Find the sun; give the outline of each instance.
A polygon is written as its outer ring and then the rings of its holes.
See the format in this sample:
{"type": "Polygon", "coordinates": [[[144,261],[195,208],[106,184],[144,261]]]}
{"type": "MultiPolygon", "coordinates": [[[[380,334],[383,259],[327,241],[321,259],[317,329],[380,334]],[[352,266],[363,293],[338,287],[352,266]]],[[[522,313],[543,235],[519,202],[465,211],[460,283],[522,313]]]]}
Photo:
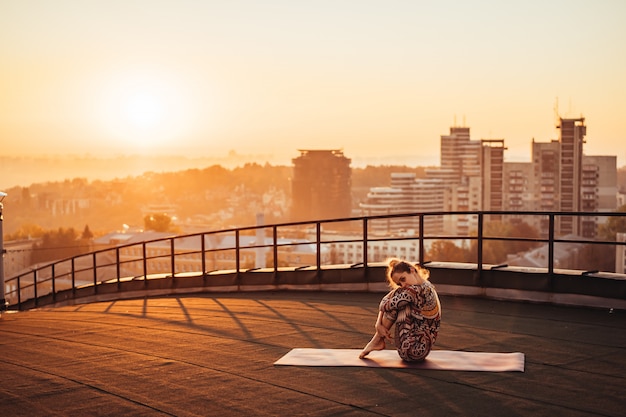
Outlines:
{"type": "Polygon", "coordinates": [[[166,107],[164,102],[165,98],[161,97],[150,91],[136,91],[130,95],[121,103],[123,113],[127,120],[129,126],[140,131],[143,130],[149,130],[157,127],[160,122],[164,120],[166,107]]]}
{"type": "Polygon", "coordinates": [[[168,146],[172,146],[183,137],[190,124],[189,115],[189,100],[185,93],[184,83],[174,77],[146,72],[120,75],[110,78],[108,83],[103,86],[101,119],[105,132],[106,137],[112,140],[112,144],[124,151],[137,152],[135,151],[151,152],[160,150],[168,146]]]}

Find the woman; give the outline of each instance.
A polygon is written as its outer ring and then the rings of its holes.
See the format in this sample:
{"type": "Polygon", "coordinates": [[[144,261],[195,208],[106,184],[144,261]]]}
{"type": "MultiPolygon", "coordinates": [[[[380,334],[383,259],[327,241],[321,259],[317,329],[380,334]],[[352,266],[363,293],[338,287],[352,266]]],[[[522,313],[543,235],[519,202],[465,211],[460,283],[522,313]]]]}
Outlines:
{"type": "Polygon", "coordinates": [[[392,290],[381,300],[378,317],[375,326],[376,332],[359,356],[364,359],[371,351],[385,349],[385,339],[392,341],[390,329],[395,323],[395,345],[399,355],[404,361],[420,361],[424,360],[435,343],[440,325],[441,313],[441,307],[437,293],[433,285],[429,280],[429,270],[395,258],[389,260],[386,274],[387,282],[392,290]]]}

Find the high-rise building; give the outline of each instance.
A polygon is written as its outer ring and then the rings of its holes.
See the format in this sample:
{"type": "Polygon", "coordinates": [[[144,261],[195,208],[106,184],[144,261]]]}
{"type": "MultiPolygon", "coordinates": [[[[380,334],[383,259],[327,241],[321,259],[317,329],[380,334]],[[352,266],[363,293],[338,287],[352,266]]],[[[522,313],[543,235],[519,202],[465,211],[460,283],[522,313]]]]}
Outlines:
{"type": "MultiPolygon", "coordinates": [[[[449,135],[440,135],[441,166],[439,170],[427,170],[427,178],[440,181],[443,187],[442,191],[445,195],[445,211],[467,211],[480,209],[482,201],[481,174],[481,164],[482,150],[480,141],[472,140],[470,136],[470,128],[454,126],[450,128],[449,135]]],[[[458,214],[447,216],[444,220],[444,230],[449,233],[466,233],[477,224],[477,216],[469,214],[458,214]]]]}
{"type": "MultiPolygon", "coordinates": [[[[592,212],[613,211],[617,206],[616,156],[589,156],[583,154],[586,132],[585,118],[558,118],[559,139],[543,143],[532,141],[532,160],[530,164],[504,163],[504,139],[496,139],[476,141],[470,138],[470,130],[466,127],[450,127],[450,135],[441,135],[441,169],[428,171],[429,178],[441,178],[447,186],[446,211],[500,211],[592,212]]],[[[588,216],[558,216],[554,231],[561,236],[570,234],[592,238],[596,236],[599,224],[606,217],[588,216]]],[[[446,232],[465,232],[476,227],[476,216],[459,214],[446,219],[446,232]]],[[[549,220],[545,216],[535,227],[541,230],[547,230],[549,220]]],[[[497,216],[491,216],[489,220],[497,220],[497,216]]]]}
{"type": "MultiPolygon", "coordinates": [[[[365,214],[389,214],[401,212],[425,212],[443,204],[442,211],[458,213],[443,218],[443,231],[448,234],[467,234],[477,228],[478,217],[473,211],[497,211],[594,212],[613,211],[617,206],[617,172],[615,156],[589,156],[583,154],[583,146],[586,133],[585,118],[571,119],[559,118],[560,139],[547,142],[532,141],[532,161],[527,163],[515,162],[504,162],[504,139],[491,139],[471,140],[469,127],[451,127],[449,135],[441,135],[441,167],[426,170],[426,180],[415,179],[413,174],[392,174],[391,187],[380,187],[371,189],[368,199],[360,207],[365,214]],[[417,202],[418,189],[422,191],[420,199],[431,199],[432,205],[428,206],[424,201],[417,202]]],[[[592,238],[596,236],[600,222],[605,221],[606,217],[590,216],[558,216],[554,231],[560,236],[571,234],[592,238]]],[[[538,220],[533,226],[539,230],[547,230],[549,218],[533,216],[538,220]]],[[[386,227],[394,226],[410,228],[411,224],[393,224],[389,222],[386,227]]],[[[488,220],[498,220],[499,216],[491,215],[488,220]]]]}
{"type": "Polygon", "coordinates": [[[504,205],[503,198],[504,176],[504,150],[506,149],[504,145],[504,139],[481,139],[482,156],[480,165],[481,169],[480,175],[482,179],[482,210],[489,211],[498,211],[503,210],[504,205]]]}
{"type": "MultiPolygon", "coordinates": [[[[559,194],[558,207],[559,211],[570,212],[576,212],[581,210],[582,202],[581,188],[582,178],[582,170],[583,148],[584,138],[586,134],[586,127],[584,123],[584,118],[572,119],[566,119],[560,118],[560,136],[559,143],[560,147],[559,174],[558,180],[559,184],[559,194]]],[[[558,233],[562,235],[573,234],[579,234],[581,226],[579,217],[560,216],[557,227],[558,233]]]]}
{"type": "Polygon", "coordinates": [[[351,192],[351,160],[345,156],[341,150],[300,150],[300,156],[293,159],[292,202],[291,216],[293,221],[350,217],[352,205],[351,192]]]}
{"type": "Polygon", "coordinates": [[[477,165],[479,149],[476,148],[477,142],[470,139],[470,127],[450,127],[450,135],[440,135],[440,166],[442,170],[447,170],[453,173],[455,178],[456,182],[460,182],[465,170],[472,170],[477,165]]]}
{"type": "MultiPolygon", "coordinates": [[[[531,191],[533,195],[532,204],[528,207],[529,210],[538,211],[555,212],[559,210],[558,201],[559,195],[560,149],[559,142],[554,140],[549,142],[535,142],[533,139],[532,146],[532,174],[531,191]]],[[[532,225],[539,230],[548,230],[550,220],[546,217],[540,219],[538,224],[532,225]]]]}
{"type": "MultiPolygon", "coordinates": [[[[612,212],[618,207],[617,200],[617,161],[616,156],[595,156],[583,155],[580,192],[581,196],[581,206],[580,211],[587,212],[612,212]]],[[[580,219],[580,226],[579,234],[584,237],[595,238],[598,230],[598,226],[606,222],[608,218],[604,216],[585,216],[580,219]]]]}
{"type": "MultiPolygon", "coordinates": [[[[617,169],[615,156],[588,156],[583,153],[584,138],[586,134],[585,118],[572,119],[559,118],[560,135],[558,140],[542,143],[533,141],[532,146],[533,181],[532,186],[534,204],[527,208],[531,210],[553,212],[592,212],[613,211],[617,206],[617,169]]],[[[594,216],[559,216],[555,225],[555,233],[561,236],[570,234],[590,238],[596,237],[599,223],[606,219],[594,216]]],[[[534,227],[545,230],[549,219],[545,218],[534,227]]]]}
{"type": "MultiPolygon", "coordinates": [[[[400,173],[393,173],[391,177],[391,187],[371,189],[367,199],[360,207],[365,214],[387,214],[405,212],[422,212],[445,211],[468,212],[445,216],[428,216],[425,226],[425,232],[435,233],[468,234],[473,229],[477,229],[478,215],[470,213],[480,210],[502,210],[503,206],[502,196],[504,139],[484,140],[471,140],[469,127],[451,127],[449,135],[441,135],[441,166],[437,169],[427,169],[425,179],[416,179],[414,174],[400,173]]],[[[403,224],[396,225],[392,220],[386,223],[387,227],[395,227],[403,229],[417,229],[418,225],[416,216],[410,225],[411,220],[403,219],[403,224]]],[[[386,225],[380,224],[381,230],[386,225]]]]}
{"type": "Polygon", "coordinates": [[[504,169],[502,194],[503,202],[503,209],[509,211],[531,211],[535,209],[535,199],[533,193],[532,178],[533,180],[533,164],[529,162],[507,162],[503,164],[504,169]]]}
{"type": "Polygon", "coordinates": [[[534,201],[535,199],[534,210],[543,211],[559,211],[558,201],[560,181],[559,182],[560,162],[560,149],[558,141],[552,141],[543,143],[532,141],[532,152],[533,176],[534,180],[533,185],[534,201]]]}

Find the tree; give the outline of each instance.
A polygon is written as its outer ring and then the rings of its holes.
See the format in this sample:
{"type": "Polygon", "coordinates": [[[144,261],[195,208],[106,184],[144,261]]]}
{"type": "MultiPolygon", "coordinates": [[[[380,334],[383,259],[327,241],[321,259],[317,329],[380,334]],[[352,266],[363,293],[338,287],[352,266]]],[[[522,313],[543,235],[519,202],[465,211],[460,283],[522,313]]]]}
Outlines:
{"type": "Polygon", "coordinates": [[[67,258],[89,252],[89,246],[81,244],[78,239],[78,233],[72,228],[60,228],[56,231],[49,231],[44,233],[40,243],[34,245],[33,259],[33,263],[47,262],[64,258],[67,258]]]}
{"type": "Polygon", "coordinates": [[[574,252],[570,258],[566,260],[568,268],[586,271],[594,270],[601,271],[615,271],[615,253],[614,246],[610,246],[611,250],[607,250],[607,245],[586,244],[581,246],[578,250],[574,252]]]}
{"type": "Polygon", "coordinates": [[[83,240],[89,240],[93,238],[93,234],[89,228],[88,224],[87,226],[86,224],[85,227],[82,233],[81,238],[83,240]]]}
{"type": "MultiPolygon", "coordinates": [[[[498,264],[505,263],[508,255],[514,254],[527,251],[540,245],[540,242],[513,240],[483,240],[483,246],[482,261],[485,263],[498,264]]],[[[484,224],[483,237],[496,238],[502,237],[511,238],[516,238],[535,239],[539,237],[539,233],[534,228],[522,221],[510,222],[490,221],[484,224]]],[[[470,249],[471,259],[477,259],[477,241],[472,241],[470,249]]]]}
{"type": "Polygon", "coordinates": [[[155,214],[148,215],[144,217],[144,226],[145,230],[151,230],[157,232],[166,232],[170,231],[171,222],[172,220],[170,216],[163,213],[155,214]]]}
{"type": "MultiPolygon", "coordinates": [[[[584,259],[590,259],[592,264],[580,269],[592,270],[614,271],[616,251],[614,245],[607,246],[605,245],[586,245],[586,252],[584,259]]],[[[598,233],[599,239],[606,241],[617,241],[617,233],[626,233],[626,217],[621,216],[619,217],[609,217],[606,223],[600,225],[598,233]]],[[[622,205],[615,211],[623,213],[626,212],[626,205],[622,205]]]]}
{"type": "Polygon", "coordinates": [[[31,223],[27,223],[22,225],[19,230],[13,233],[7,234],[6,239],[7,241],[12,240],[16,240],[36,238],[40,237],[46,232],[41,226],[31,223]]]}
{"type": "Polygon", "coordinates": [[[476,262],[470,259],[470,255],[467,249],[458,247],[452,242],[448,240],[436,240],[431,246],[426,257],[429,260],[449,262],[476,262]]]}
{"type": "MultiPolygon", "coordinates": [[[[602,239],[608,240],[615,241],[617,233],[622,233],[626,232],[626,217],[622,216],[618,217],[609,217],[608,221],[604,224],[600,226],[599,230],[599,234],[602,239]]],[[[626,212],[626,205],[623,205],[617,209],[616,212],[626,212]]]]}

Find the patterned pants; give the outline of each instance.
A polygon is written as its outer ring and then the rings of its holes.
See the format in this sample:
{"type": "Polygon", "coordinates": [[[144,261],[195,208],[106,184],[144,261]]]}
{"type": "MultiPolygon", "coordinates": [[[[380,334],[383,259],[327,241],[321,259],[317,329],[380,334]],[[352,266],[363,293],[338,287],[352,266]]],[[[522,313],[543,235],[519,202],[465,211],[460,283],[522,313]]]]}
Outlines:
{"type": "Polygon", "coordinates": [[[423,331],[410,331],[410,329],[402,328],[402,326],[397,326],[395,340],[399,356],[405,361],[423,361],[430,352],[431,351],[432,343],[431,339],[427,333],[423,331]]]}

